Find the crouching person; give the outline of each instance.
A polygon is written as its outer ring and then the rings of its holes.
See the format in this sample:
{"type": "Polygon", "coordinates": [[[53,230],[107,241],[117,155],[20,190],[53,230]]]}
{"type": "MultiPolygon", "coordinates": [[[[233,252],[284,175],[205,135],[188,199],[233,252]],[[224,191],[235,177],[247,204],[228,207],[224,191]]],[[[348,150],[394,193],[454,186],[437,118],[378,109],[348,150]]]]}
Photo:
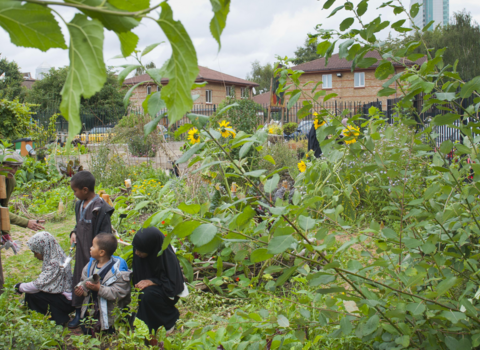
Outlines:
{"type": "Polygon", "coordinates": [[[75,287],[74,294],[80,297],[85,296],[81,312],[82,320],[86,315],[87,310],[90,309],[93,317],[93,324],[87,323],[82,325],[82,329],[85,334],[94,335],[100,332],[113,333],[115,319],[112,313],[115,307],[122,309],[128,305],[131,299],[130,274],[126,261],[120,257],[112,256],[117,248],[117,240],[115,236],[109,233],[100,233],[94,238],[90,252],[91,257],[89,262],[84,268],[82,273],[81,282],[75,287]],[[98,280],[95,284],[94,280],[95,276],[98,280]]]}
{"type": "Polygon", "coordinates": [[[63,266],[66,257],[61,247],[52,235],[47,232],[39,232],[29,239],[27,244],[37,259],[43,261],[42,267],[42,271],[35,281],[26,283],[17,283],[15,286],[17,293],[25,293],[25,303],[29,309],[44,314],[50,313],[50,317],[55,321],[57,325],[62,325],[69,321],[69,315],[75,308],[71,305],[72,295],[72,276],[70,264],[63,266]]]}

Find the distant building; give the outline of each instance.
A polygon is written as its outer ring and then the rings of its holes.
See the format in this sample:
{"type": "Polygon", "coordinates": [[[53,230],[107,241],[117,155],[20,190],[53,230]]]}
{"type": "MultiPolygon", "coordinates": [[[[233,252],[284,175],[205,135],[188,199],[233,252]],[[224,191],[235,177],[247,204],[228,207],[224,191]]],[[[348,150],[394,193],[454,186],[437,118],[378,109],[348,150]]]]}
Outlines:
{"type": "Polygon", "coordinates": [[[36,80],[32,77],[30,72],[25,72],[27,73],[20,73],[23,75],[24,81],[22,82],[22,86],[24,86],[28,88],[29,89],[31,88],[33,84],[36,80]]]}
{"type": "MultiPolygon", "coordinates": [[[[207,82],[205,86],[192,90],[192,95],[200,95],[193,104],[218,105],[227,97],[231,97],[235,96],[236,99],[251,99],[252,95],[251,88],[260,86],[259,84],[219,72],[205,67],[199,66],[199,73],[195,81],[196,83],[207,82]]],[[[143,81],[144,83],[135,89],[130,99],[132,106],[139,107],[147,96],[155,91],[160,91],[163,85],[167,84],[169,80],[165,78],[161,80],[161,86],[157,86],[147,73],[142,75],[133,77],[125,80],[123,84],[127,86],[132,86],[143,81]]]]}
{"type": "Polygon", "coordinates": [[[45,74],[49,73],[51,66],[47,63],[45,62],[36,68],[36,72],[35,72],[37,81],[38,80],[42,80],[44,78],[45,74]]]}
{"type": "Polygon", "coordinates": [[[411,0],[411,7],[416,3],[421,4],[419,11],[417,15],[413,20],[413,24],[420,28],[424,27],[433,20],[435,23],[431,26],[429,30],[431,30],[440,24],[444,26],[449,23],[449,0],[411,0]]]}

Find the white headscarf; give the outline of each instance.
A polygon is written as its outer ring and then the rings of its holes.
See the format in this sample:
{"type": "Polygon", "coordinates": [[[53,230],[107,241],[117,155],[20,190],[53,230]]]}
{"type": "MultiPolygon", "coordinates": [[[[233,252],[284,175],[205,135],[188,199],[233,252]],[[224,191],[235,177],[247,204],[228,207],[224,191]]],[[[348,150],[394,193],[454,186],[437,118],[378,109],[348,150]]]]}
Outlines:
{"type": "Polygon", "coordinates": [[[44,231],[38,233],[31,237],[27,243],[28,246],[32,251],[43,255],[43,259],[42,272],[33,283],[41,291],[54,294],[66,292],[71,292],[72,288],[72,276],[71,269],[69,265],[64,269],[60,268],[61,264],[65,261],[66,257],[62,249],[56,240],[50,233],[44,231]]]}

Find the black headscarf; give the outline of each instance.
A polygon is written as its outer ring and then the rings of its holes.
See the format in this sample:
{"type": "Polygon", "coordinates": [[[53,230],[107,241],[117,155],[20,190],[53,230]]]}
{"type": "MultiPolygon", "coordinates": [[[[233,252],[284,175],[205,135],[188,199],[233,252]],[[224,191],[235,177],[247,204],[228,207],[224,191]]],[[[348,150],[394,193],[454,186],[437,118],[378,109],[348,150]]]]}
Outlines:
{"type": "Polygon", "coordinates": [[[161,249],[165,237],[163,233],[155,227],[138,230],[132,242],[133,248],[133,283],[136,284],[142,280],[150,280],[163,288],[165,294],[169,297],[175,297],[183,291],[184,287],[184,281],[182,272],[179,262],[171,245],[168,245],[167,249],[159,256],[157,256],[161,249]],[[135,253],[136,249],[137,251],[149,254],[146,258],[140,258],[135,253]]]}
{"type": "Polygon", "coordinates": [[[316,132],[314,125],[313,124],[307,136],[308,140],[308,151],[313,150],[316,158],[319,158],[322,153],[317,137],[316,132]]]}

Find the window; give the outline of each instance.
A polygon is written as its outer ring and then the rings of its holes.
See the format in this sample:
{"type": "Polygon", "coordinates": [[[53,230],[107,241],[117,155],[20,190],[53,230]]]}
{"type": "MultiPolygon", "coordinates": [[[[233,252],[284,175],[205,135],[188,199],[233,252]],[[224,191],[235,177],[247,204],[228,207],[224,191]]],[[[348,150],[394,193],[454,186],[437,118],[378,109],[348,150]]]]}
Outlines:
{"type": "Polygon", "coordinates": [[[157,84],[157,92],[160,91],[161,91],[161,86],[158,86],[157,84]]]}
{"type": "Polygon", "coordinates": [[[232,86],[226,86],[226,96],[229,97],[234,97],[235,92],[234,91],[234,87],[232,86]]]}
{"type": "Polygon", "coordinates": [[[147,86],[147,95],[150,95],[151,93],[151,86],[147,86]]]}
{"type": "Polygon", "coordinates": [[[206,90],[206,103],[212,103],[212,90],[206,90]]]}
{"type": "Polygon", "coordinates": [[[364,87],[365,85],[365,74],[364,72],[360,72],[358,73],[354,73],[354,87],[364,87]]]}
{"type": "Polygon", "coordinates": [[[323,75],[322,80],[322,88],[324,89],[328,88],[331,89],[332,87],[332,75],[330,74],[326,74],[328,75],[323,75]]]}
{"type": "Polygon", "coordinates": [[[241,90],[241,98],[244,99],[248,99],[249,97],[249,88],[247,87],[242,87],[241,90]]]}

